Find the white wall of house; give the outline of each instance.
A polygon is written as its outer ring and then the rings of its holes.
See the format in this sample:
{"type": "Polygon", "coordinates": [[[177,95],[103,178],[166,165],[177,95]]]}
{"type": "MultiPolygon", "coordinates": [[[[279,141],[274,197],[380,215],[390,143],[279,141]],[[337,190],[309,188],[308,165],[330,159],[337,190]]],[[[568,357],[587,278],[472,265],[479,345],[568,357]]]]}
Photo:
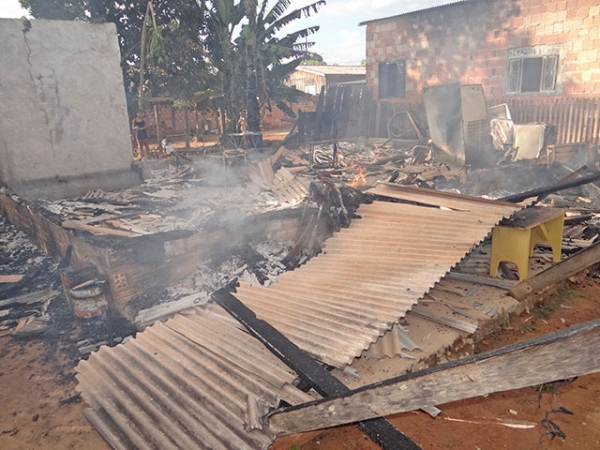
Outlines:
{"type": "Polygon", "coordinates": [[[27,197],[56,197],[79,194],[93,188],[116,189],[134,184],[139,179],[131,170],[132,155],[128,116],[120,62],[120,55],[115,24],[91,24],[84,22],[31,20],[31,29],[27,30],[21,19],[0,19],[0,181],[27,197]]]}

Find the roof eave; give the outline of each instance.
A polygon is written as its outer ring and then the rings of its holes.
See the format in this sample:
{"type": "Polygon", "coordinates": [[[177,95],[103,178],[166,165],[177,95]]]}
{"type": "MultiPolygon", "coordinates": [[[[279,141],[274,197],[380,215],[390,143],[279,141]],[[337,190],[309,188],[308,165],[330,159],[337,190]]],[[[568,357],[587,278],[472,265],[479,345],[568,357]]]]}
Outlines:
{"type": "Polygon", "coordinates": [[[377,22],[384,21],[406,16],[417,13],[426,12],[430,10],[438,9],[446,7],[464,3],[469,0],[456,0],[451,2],[429,7],[427,8],[419,9],[391,16],[360,22],[357,26],[362,26],[371,24],[377,22]]]}

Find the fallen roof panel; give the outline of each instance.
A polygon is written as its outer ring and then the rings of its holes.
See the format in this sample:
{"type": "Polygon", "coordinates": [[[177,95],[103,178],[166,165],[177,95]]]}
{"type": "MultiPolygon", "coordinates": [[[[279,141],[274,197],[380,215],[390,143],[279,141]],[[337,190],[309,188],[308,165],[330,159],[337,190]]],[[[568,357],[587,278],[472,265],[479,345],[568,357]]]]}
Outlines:
{"type": "Polygon", "coordinates": [[[358,211],[360,218],[328,240],[323,253],[298,269],[280,276],[277,283],[269,287],[241,285],[236,295],[242,301],[262,319],[270,323],[300,347],[325,363],[340,368],[349,364],[404,316],[418,300],[478,243],[487,236],[494,225],[522,207],[518,205],[423,189],[388,186],[379,186],[370,192],[418,204],[381,202],[361,206],[358,211]]]}
{"type": "Polygon", "coordinates": [[[157,323],[126,343],[113,348],[103,347],[77,366],[79,388],[90,407],[85,415],[113,448],[168,449],[266,449],[275,439],[277,432],[257,422],[263,408],[276,407],[281,399],[291,404],[300,404],[312,398],[293,386],[296,374],[272,354],[258,341],[240,329],[238,324],[219,307],[214,306],[209,310],[197,309],[191,313],[180,314],[165,323],[157,323]]]}

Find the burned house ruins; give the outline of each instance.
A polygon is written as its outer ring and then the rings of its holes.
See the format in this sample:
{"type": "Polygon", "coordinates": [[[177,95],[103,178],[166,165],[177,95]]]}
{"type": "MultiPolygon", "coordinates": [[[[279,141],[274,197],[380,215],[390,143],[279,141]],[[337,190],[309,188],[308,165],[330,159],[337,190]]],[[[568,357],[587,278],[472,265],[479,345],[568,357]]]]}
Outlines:
{"type": "MultiPolygon", "coordinates": [[[[554,1],[535,8],[532,0],[472,0],[367,22],[367,82],[322,87],[313,111],[301,111],[283,139],[241,131],[211,142],[171,142],[157,159],[134,162],[115,31],[111,24],[36,20],[25,30],[22,20],[0,20],[0,42],[13,64],[0,66],[0,85],[12,86],[1,106],[0,187],[0,336],[15,361],[29,342],[44,342],[46,357],[71,389],[49,408],[74,407],[112,449],[244,449],[299,448],[331,427],[354,425],[379,449],[416,449],[431,443],[416,431],[454,419],[443,411],[451,402],[465,401],[532,386],[539,405],[546,385],[553,394],[579,377],[589,381],[590,398],[598,390],[600,322],[596,311],[582,314],[560,289],[597,288],[600,265],[600,105],[594,84],[599,62],[592,54],[590,33],[571,35],[569,29],[590,30],[598,8],[589,1],[563,13],[554,1]],[[556,295],[561,318],[533,313],[556,295]],[[406,429],[397,418],[413,411],[416,428],[406,429]],[[487,18],[467,30],[468,12],[487,18]],[[523,320],[520,330],[511,326],[511,320],[523,320]],[[79,54],[71,71],[66,60],[79,54]],[[535,89],[531,73],[540,73],[535,89]],[[457,38],[452,27],[466,30],[457,38]]],[[[542,419],[499,417],[487,423],[527,433],[540,443],[569,438],[561,421],[548,415],[572,413],[560,403],[560,411],[548,409],[542,419]]],[[[20,416],[13,414],[14,428],[0,429],[0,440],[18,437],[20,416]]],[[[455,422],[479,424],[477,416],[455,422]]]]}

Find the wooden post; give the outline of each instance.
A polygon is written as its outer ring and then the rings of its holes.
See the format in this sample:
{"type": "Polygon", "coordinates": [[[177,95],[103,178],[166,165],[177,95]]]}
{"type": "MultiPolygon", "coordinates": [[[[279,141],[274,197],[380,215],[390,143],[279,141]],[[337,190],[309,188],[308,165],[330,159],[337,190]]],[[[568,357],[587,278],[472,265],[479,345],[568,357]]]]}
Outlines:
{"type": "Polygon", "coordinates": [[[325,86],[322,86],[319,94],[316,111],[315,116],[316,114],[316,128],[317,129],[313,130],[312,137],[308,139],[317,141],[321,139],[321,134],[323,127],[322,120],[323,116],[323,112],[325,104],[325,86]]]}
{"type": "Polygon", "coordinates": [[[295,433],[331,427],[366,419],[400,413],[497,392],[521,388],[600,371],[600,320],[595,320],[500,349],[473,356],[367,386],[330,398],[278,410],[270,414],[270,426],[282,429],[284,433],[295,433]]]}
{"type": "Polygon", "coordinates": [[[183,109],[184,115],[184,125],[185,129],[184,133],[185,135],[185,139],[186,149],[190,149],[189,128],[189,127],[188,109],[186,105],[183,109]]]}
{"type": "Polygon", "coordinates": [[[154,111],[156,130],[157,136],[157,140],[158,148],[160,148],[162,138],[161,137],[160,125],[159,120],[158,108],[157,104],[154,104],[154,111]]]}
{"type": "Polygon", "coordinates": [[[516,285],[509,290],[509,294],[517,300],[522,301],[531,294],[539,291],[553,284],[560,282],[577,273],[599,262],[600,262],[600,243],[596,243],[561,262],[516,285]]]}
{"type": "Polygon", "coordinates": [[[592,127],[592,140],[593,138],[592,144],[596,145],[600,144],[600,98],[594,102],[594,124],[592,127]]]}

